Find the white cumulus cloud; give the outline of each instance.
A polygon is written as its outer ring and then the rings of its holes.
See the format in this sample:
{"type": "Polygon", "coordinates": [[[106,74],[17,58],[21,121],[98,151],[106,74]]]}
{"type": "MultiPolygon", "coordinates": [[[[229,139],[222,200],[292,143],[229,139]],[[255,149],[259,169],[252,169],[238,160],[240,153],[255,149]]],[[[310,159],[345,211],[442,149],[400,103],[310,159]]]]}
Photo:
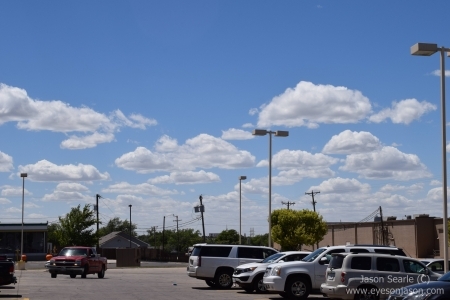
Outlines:
{"type": "Polygon", "coordinates": [[[392,123],[398,124],[402,123],[407,125],[416,120],[420,119],[421,116],[431,111],[436,110],[436,106],[428,102],[424,101],[420,102],[415,99],[408,99],[397,102],[393,102],[391,108],[384,109],[377,113],[370,116],[369,119],[371,122],[378,123],[385,121],[387,119],[391,119],[392,123]]]}
{"type": "Polygon", "coordinates": [[[361,153],[370,152],[377,149],[381,147],[381,144],[378,138],[374,136],[369,132],[353,132],[349,130],[345,130],[337,135],[334,135],[327,144],[323,148],[322,152],[328,154],[342,154],[361,153]]]}
{"type": "Polygon", "coordinates": [[[295,88],[289,88],[282,94],[273,98],[269,104],[261,106],[259,114],[258,126],[263,127],[269,127],[275,125],[280,126],[295,127],[306,126],[310,128],[316,128],[320,123],[331,124],[335,124],[356,123],[366,117],[371,111],[371,105],[369,99],[363,95],[360,91],[349,89],[345,87],[328,85],[316,85],[310,82],[300,81],[295,88]]]}

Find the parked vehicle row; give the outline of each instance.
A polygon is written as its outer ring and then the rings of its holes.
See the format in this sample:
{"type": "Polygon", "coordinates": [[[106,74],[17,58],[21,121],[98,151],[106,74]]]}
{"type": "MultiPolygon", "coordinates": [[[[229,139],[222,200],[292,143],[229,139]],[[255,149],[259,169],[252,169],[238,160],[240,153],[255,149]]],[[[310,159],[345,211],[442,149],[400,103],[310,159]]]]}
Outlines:
{"type": "Polygon", "coordinates": [[[400,300],[449,299],[450,285],[450,273],[443,276],[439,272],[439,260],[431,262],[435,264],[433,268],[427,266],[422,262],[416,259],[408,257],[401,248],[389,246],[369,245],[352,245],[323,247],[311,252],[300,251],[278,252],[274,249],[267,247],[236,245],[224,245],[196,244],[193,248],[187,269],[189,276],[203,280],[211,287],[222,288],[230,288],[233,282],[241,287],[247,292],[264,292],[277,293],[287,299],[306,299],[310,293],[320,293],[328,296],[332,299],[378,299],[400,300]],[[444,286],[441,294],[429,294],[422,296],[404,289],[412,284],[422,283],[434,286],[444,286]],[[249,253],[260,253],[253,256],[249,253]],[[447,294],[443,293],[448,289],[447,294]]]}

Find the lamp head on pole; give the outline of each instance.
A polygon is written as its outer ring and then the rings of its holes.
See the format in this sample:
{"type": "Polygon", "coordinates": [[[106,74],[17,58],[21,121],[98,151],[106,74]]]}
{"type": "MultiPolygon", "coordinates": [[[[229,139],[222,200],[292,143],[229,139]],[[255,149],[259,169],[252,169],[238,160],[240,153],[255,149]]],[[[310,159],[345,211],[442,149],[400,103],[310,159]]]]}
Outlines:
{"type": "Polygon", "coordinates": [[[425,43],[417,43],[411,47],[411,55],[424,56],[430,56],[437,52],[438,51],[438,47],[437,44],[425,43]]]}
{"type": "Polygon", "coordinates": [[[275,134],[275,136],[284,137],[290,136],[289,135],[289,131],[276,131],[275,134]]]}
{"type": "Polygon", "coordinates": [[[245,180],[248,178],[245,176],[241,176],[240,175],[239,180],[245,180]]]}
{"type": "Polygon", "coordinates": [[[267,134],[268,132],[267,130],[259,129],[254,129],[252,133],[252,135],[254,135],[263,136],[267,134]]]}
{"type": "Polygon", "coordinates": [[[27,173],[22,173],[21,172],[20,177],[27,177],[27,173]]]}

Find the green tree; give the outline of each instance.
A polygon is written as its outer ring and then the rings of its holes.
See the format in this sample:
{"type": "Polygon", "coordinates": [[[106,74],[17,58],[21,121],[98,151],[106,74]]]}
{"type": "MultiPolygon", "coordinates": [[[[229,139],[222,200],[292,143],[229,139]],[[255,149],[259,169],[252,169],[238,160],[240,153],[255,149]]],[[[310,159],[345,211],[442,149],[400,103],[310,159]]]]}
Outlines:
{"type": "MultiPolygon", "coordinates": [[[[202,243],[202,236],[198,230],[194,231],[194,229],[189,228],[187,229],[179,229],[177,234],[176,229],[164,231],[164,251],[179,251],[183,253],[187,252],[188,248],[197,243],[202,243]]],[[[152,246],[156,248],[162,248],[162,240],[163,236],[162,231],[147,230],[147,234],[139,236],[138,238],[148,243],[152,246]]]]}
{"type": "Polygon", "coordinates": [[[80,205],[71,209],[71,211],[64,216],[66,217],[59,217],[59,223],[52,224],[50,227],[49,237],[57,246],[61,247],[77,245],[84,246],[94,246],[97,242],[97,236],[94,231],[93,225],[97,224],[95,214],[90,205],[87,204],[81,209],[80,205]]]}
{"type": "Polygon", "coordinates": [[[237,231],[233,229],[228,229],[230,230],[224,230],[216,237],[215,242],[215,243],[220,244],[239,244],[239,235],[237,231]]]}
{"type": "Polygon", "coordinates": [[[272,226],[272,237],[273,241],[279,244],[283,251],[294,250],[301,249],[301,245],[312,245],[321,241],[327,232],[327,226],[322,217],[318,213],[307,209],[297,210],[280,209],[273,211],[271,216],[272,226]]]}
{"type": "MultiPolygon", "coordinates": [[[[106,226],[99,228],[99,230],[98,235],[101,237],[106,235],[112,232],[119,231],[124,231],[128,232],[130,229],[130,224],[128,220],[124,220],[124,221],[121,220],[117,217],[114,218],[109,220],[106,226]]],[[[136,237],[137,235],[136,231],[137,227],[138,226],[134,223],[131,224],[132,230],[132,235],[136,237]]]]}
{"type": "Polygon", "coordinates": [[[268,244],[268,233],[261,235],[255,235],[255,236],[250,238],[250,245],[259,246],[267,246],[268,244]]]}

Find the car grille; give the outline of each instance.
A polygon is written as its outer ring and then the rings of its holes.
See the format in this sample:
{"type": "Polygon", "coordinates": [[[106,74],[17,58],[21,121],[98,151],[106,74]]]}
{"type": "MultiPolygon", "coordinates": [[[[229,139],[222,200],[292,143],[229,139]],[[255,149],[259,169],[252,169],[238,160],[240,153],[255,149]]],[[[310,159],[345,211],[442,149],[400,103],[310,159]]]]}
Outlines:
{"type": "Polygon", "coordinates": [[[60,261],[55,261],[55,265],[58,266],[74,266],[75,262],[76,261],[70,260],[64,260],[60,261]]]}

